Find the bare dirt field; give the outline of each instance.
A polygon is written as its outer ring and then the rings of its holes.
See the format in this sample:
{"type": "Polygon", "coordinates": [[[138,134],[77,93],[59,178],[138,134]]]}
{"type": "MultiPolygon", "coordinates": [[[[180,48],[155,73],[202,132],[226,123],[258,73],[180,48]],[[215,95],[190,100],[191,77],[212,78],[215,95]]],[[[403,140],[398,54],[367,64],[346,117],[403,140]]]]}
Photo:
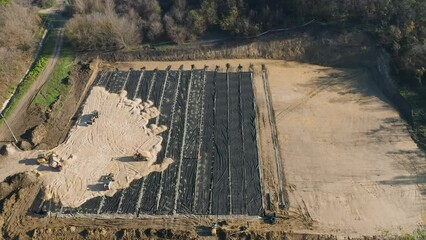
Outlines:
{"type": "MultiPolygon", "coordinates": [[[[228,62],[233,68],[241,64],[245,68],[254,63],[255,81],[255,93],[257,104],[263,186],[263,194],[271,193],[272,210],[278,213],[277,225],[268,225],[256,219],[227,219],[229,232],[238,232],[238,226],[248,226],[248,235],[281,240],[280,235],[286,233],[332,234],[340,238],[379,235],[388,236],[410,232],[426,224],[425,173],[426,169],[424,153],[419,149],[411,138],[406,124],[375,85],[368,71],[364,69],[336,69],[292,62],[261,60],[234,59],[215,61],[162,62],[142,62],[102,64],[101,69],[157,68],[164,69],[170,65],[175,69],[182,65],[188,70],[193,63],[198,68],[208,65],[213,69],[217,64],[223,70],[228,62]],[[285,183],[286,197],[290,209],[282,210],[278,208],[279,183],[274,156],[269,120],[262,81],[261,64],[266,65],[277,125],[285,183]]],[[[172,229],[176,235],[197,238],[195,230],[200,224],[208,226],[219,218],[187,216],[161,219],[100,219],[70,218],[36,218],[24,215],[25,211],[34,198],[40,185],[38,181],[12,193],[5,203],[0,223],[4,222],[2,236],[21,236],[45,238],[58,234],[67,237],[78,238],[88,236],[94,238],[125,236],[132,237],[148,237],[159,233],[167,237],[168,229],[172,229]],[[13,206],[21,206],[15,212],[13,206]]],[[[0,171],[20,166],[4,176],[35,168],[24,164],[9,164],[3,157],[0,161],[0,171]]]]}
{"type": "Polygon", "coordinates": [[[377,88],[368,72],[364,69],[332,69],[324,67],[278,61],[267,63],[268,73],[276,117],[291,208],[303,205],[316,224],[320,232],[346,236],[353,236],[381,234],[397,234],[406,233],[426,224],[425,177],[425,155],[412,140],[407,129],[407,125],[400,117],[377,88]]]}

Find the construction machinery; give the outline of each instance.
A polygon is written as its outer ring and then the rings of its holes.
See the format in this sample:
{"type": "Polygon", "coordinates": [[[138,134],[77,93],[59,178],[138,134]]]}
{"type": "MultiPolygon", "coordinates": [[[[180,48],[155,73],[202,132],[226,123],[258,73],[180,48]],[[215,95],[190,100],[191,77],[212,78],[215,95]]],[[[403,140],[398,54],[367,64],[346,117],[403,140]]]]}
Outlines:
{"type": "Polygon", "coordinates": [[[93,125],[91,124],[95,123],[96,119],[100,118],[99,117],[99,112],[96,110],[95,110],[91,113],[90,118],[89,122],[88,120],[87,123],[89,125],[93,125]]]}
{"type": "Polygon", "coordinates": [[[211,236],[216,236],[217,234],[217,230],[218,226],[217,223],[213,223],[211,227],[211,236]]]}
{"type": "Polygon", "coordinates": [[[37,162],[39,165],[47,163],[49,167],[50,167],[59,171],[62,171],[63,167],[63,163],[62,165],[63,160],[54,152],[48,152],[50,153],[39,154],[37,158],[37,162]]]}
{"type": "Polygon", "coordinates": [[[99,111],[95,110],[92,112],[92,116],[97,119],[98,117],[99,119],[99,114],[100,116],[99,111]]]}
{"type": "Polygon", "coordinates": [[[265,211],[263,217],[264,224],[265,223],[272,225],[276,224],[276,219],[277,217],[275,212],[267,211],[265,211]]]}
{"type": "Polygon", "coordinates": [[[104,191],[107,191],[112,189],[112,180],[110,180],[104,183],[104,191]]]}
{"type": "Polygon", "coordinates": [[[148,161],[148,160],[151,155],[148,151],[135,151],[137,152],[133,155],[133,159],[136,161],[148,161]]]}
{"type": "Polygon", "coordinates": [[[114,180],[114,175],[115,174],[111,173],[106,176],[105,175],[104,182],[104,186],[103,184],[104,190],[105,191],[107,191],[112,189],[112,183],[115,179],[114,180]]]}
{"type": "Polygon", "coordinates": [[[41,165],[42,164],[47,163],[48,156],[46,155],[48,154],[39,154],[37,158],[37,164],[41,165]]]}

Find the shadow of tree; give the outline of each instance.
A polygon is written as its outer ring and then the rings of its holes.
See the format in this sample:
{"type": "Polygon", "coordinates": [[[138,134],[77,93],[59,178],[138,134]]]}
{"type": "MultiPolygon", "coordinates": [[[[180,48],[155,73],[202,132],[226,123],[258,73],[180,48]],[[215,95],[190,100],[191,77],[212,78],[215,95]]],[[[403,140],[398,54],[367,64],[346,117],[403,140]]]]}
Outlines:
{"type": "Polygon", "coordinates": [[[385,118],[377,129],[373,129],[367,132],[367,136],[372,137],[378,141],[394,142],[398,142],[407,140],[407,136],[408,136],[407,132],[408,126],[402,119],[395,117],[391,117],[389,118],[385,118]]]}
{"type": "Polygon", "coordinates": [[[417,185],[420,187],[420,191],[422,195],[426,195],[426,188],[421,185],[426,185],[426,173],[424,172],[416,175],[398,176],[390,180],[384,180],[379,182],[379,183],[387,185],[417,185]]]}
{"type": "Polygon", "coordinates": [[[367,110],[383,110],[392,108],[391,102],[387,99],[375,83],[372,78],[367,69],[341,69],[324,68],[317,71],[325,75],[314,79],[308,83],[298,84],[302,87],[314,89],[313,91],[324,91],[335,92],[342,96],[348,97],[346,98],[331,99],[330,102],[339,102],[350,101],[357,102],[359,105],[368,106],[367,110]],[[377,101],[374,99],[380,99],[383,103],[378,106],[375,103],[375,108],[371,108],[371,103],[377,101]]]}
{"type": "Polygon", "coordinates": [[[396,160],[410,173],[408,174],[395,177],[393,179],[380,181],[381,184],[392,185],[417,185],[422,195],[426,195],[426,162],[424,161],[425,157],[425,153],[419,149],[414,150],[405,150],[391,151],[386,154],[390,156],[396,160]]]}
{"type": "MultiPolygon", "coordinates": [[[[382,92],[370,75],[367,69],[339,69],[323,68],[318,71],[322,76],[313,79],[307,83],[299,84],[302,88],[312,89],[306,96],[308,100],[323,91],[334,93],[338,93],[337,97],[331,98],[330,103],[352,102],[362,106],[362,110],[367,111],[376,112],[392,109],[396,109],[391,102],[382,92]]],[[[400,149],[399,145],[393,145],[396,150],[385,153],[386,155],[394,160],[395,167],[399,169],[403,168],[408,171],[406,175],[394,177],[393,179],[381,181],[380,184],[397,185],[418,185],[422,195],[426,195],[426,171],[425,154],[421,149],[410,150],[400,149]]],[[[367,135],[367,141],[372,144],[383,143],[395,143],[411,141],[409,129],[409,125],[399,116],[379,119],[380,124],[377,128],[367,130],[367,132],[359,132],[363,135],[367,135]]],[[[363,137],[364,145],[366,140],[363,137]]]]}

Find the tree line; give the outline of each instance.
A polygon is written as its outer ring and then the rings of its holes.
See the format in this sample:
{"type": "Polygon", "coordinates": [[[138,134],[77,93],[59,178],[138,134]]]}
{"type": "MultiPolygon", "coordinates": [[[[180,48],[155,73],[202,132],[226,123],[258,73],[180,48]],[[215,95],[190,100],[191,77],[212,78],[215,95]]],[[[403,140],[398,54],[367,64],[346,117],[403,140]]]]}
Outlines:
{"type": "Polygon", "coordinates": [[[425,82],[426,26],[426,0],[373,0],[367,1],[347,0],[189,0],[71,0],[67,11],[72,17],[68,24],[68,35],[78,50],[114,50],[133,47],[143,43],[153,43],[159,41],[172,41],[179,44],[189,40],[194,40],[208,32],[212,33],[223,32],[237,36],[250,36],[272,28],[292,26],[314,19],[320,21],[341,26],[354,26],[369,30],[375,34],[379,44],[385,47],[396,57],[398,65],[402,72],[417,83],[425,82]]]}
{"type": "Polygon", "coordinates": [[[313,19],[328,22],[352,23],[375,26],[392,40],[399,43],[391,47],[398,49],[401,41],[415,42],[426,35],[426,2],[422,0],[374,0],[368,1],[346,0],[266,0],[262,1],[254,0],[70,0],[69,12],[78,16],[83,15],[98,15],[99,19],[103,13],[117,19],[123,18],[136,26],[140,40],[150,41],[170,39],[178,43],[199,37],[209,30],[221,30],[234,35],[245,36],[252,35],[271,28],[290,25],[313,19]]]}

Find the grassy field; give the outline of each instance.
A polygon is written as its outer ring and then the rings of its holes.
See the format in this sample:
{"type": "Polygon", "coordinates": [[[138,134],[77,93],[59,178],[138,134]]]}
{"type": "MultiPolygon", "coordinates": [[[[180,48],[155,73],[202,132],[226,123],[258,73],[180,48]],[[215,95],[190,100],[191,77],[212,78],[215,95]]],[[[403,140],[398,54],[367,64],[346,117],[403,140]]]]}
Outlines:
{"type": "MultiPolygon", "coordinates": [[[[53,71],[49,77],[47,81],[40,91],[32,101],[31,106],[36,106],[40,107],[44,111],[50,109],[59,99],[67,94],[69,89],[68,77],[73,63],[73,55],[68,43],[65,39],[64,43],[57,63],[53,71]]],[[[52,110],[59,111],[61,104],[57,104],[58,107],[52,110]]],[[[46,46],[50,46],[50,44],[46,46]]]]}

